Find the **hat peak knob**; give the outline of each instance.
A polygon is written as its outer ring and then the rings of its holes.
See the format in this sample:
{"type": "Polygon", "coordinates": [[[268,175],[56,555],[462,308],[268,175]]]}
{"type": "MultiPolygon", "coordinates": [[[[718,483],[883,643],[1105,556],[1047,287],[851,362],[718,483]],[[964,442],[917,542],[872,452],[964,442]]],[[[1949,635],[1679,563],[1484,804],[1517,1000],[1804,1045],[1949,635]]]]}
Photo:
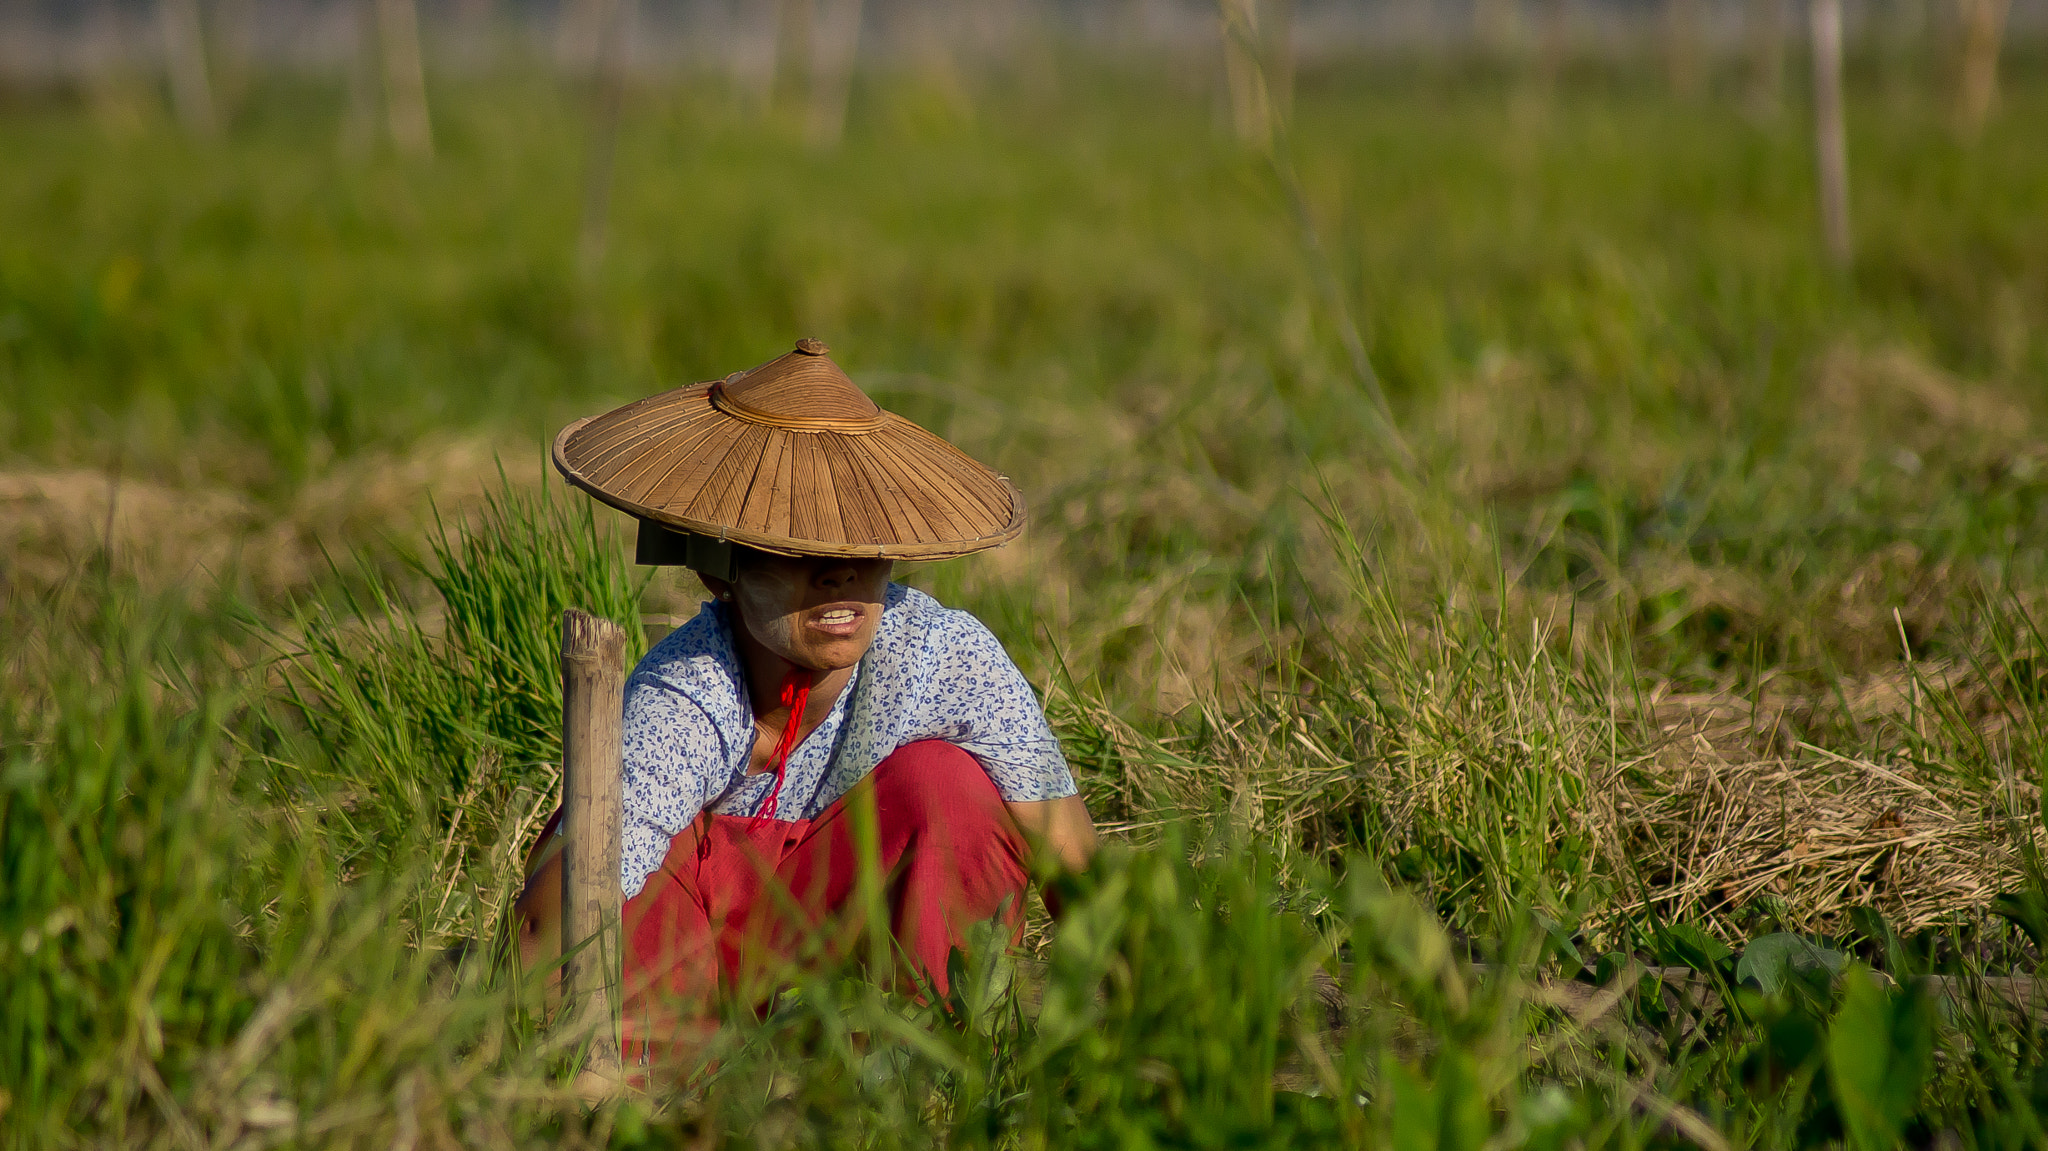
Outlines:
{"type": "Polygon", "coordinates": [[[807,337],[798,340],[795,345],[795,350],[808,355],[819,356],[825,355],[829,350],[824,342],[815,338],[807,337]]]}

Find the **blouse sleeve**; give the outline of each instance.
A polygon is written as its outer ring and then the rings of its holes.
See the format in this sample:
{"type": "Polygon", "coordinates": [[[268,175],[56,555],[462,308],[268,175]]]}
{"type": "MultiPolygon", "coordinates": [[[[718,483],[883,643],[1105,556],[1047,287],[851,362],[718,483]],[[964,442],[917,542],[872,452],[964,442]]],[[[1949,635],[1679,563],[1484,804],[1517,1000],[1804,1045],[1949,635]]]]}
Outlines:
{"type": "Polygon", "coordinates": [[[622,736],[623,806],[625,813],[621,841],[621,876],[623,893],[629,898],[639,893],[648,875],[660,867],[671,841],[730,783],[732,758],[715,724],[698,705],[655,675],[637,674],[626,684],[622,736]]]}
{"type": "Polygon", "coordinates": [[[979,620],[964,612],[948,611],[947,642],[937,645],[937,668],[930,681],[936,698],[926,702],[932,729],[915,738],[944,738],[977,757],[1005,802],[1031,802],[1074,796],[1078,790],[1034,691],[998,641],[979,620]]]}

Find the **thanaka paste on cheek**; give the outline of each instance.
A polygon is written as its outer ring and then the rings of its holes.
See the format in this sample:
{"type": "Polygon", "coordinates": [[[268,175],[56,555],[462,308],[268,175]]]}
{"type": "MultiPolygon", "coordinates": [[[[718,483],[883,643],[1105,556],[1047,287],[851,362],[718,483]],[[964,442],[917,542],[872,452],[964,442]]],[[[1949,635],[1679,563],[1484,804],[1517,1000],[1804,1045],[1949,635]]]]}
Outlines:
{"type": "Polygon", "coordinates": [[[879,623],[880,603],[892,566],[885,562],[861,561],[856,578],[833,591],[813,587],[816,569],[808,562],[768,561],[745,568],[732,586],[737,609],[750,637],[764,649],[791,664],[822,672],[852,667],[865,654],[879,623]],[[845,608],[848,618],[837,620],[825,615],[812,616],[822,601],[861,606],[845,608]],[[832,634],[831,624],[850,627],[850,632],[832,634]],[[807,627],[807,616],[815,621],[807,627]]]}
{"type": "Polygon", "coordinates": [[[790,572],[780,565],[764,566],[743,572],[733,586],[733,595],[748,630],[755,640],[774,654],[794,664],[810,667],[809,662],[800,657],[799,632],[807,582],[799,574],[790,572]]]}

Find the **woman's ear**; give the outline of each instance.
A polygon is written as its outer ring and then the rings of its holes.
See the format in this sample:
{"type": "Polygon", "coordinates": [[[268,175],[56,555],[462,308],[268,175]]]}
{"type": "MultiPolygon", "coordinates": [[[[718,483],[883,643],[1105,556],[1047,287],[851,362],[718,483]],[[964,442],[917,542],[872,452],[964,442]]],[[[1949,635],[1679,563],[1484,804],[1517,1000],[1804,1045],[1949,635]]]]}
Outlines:
{"type": "Polygon", "coordinates": [[[706,574],[698,573],[700,581],[713,598],[720,601],[728,601],[732,598],[733,588],[732,584],[726,580],[706,574]]]}

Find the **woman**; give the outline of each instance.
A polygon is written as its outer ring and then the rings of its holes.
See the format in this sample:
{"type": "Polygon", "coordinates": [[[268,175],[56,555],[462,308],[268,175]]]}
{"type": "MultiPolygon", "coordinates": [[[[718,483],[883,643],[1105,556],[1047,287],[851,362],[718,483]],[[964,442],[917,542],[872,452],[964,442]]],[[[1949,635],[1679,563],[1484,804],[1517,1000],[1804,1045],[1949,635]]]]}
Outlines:
{"type": "MultiPolygon", "coordinates": [[[[889,579],[894,560],[953,558],[1005,543],[1023,529],[1022,499],[1008,481],[909,421],[882,411],[830,360],[822,342],[803,340],[792,353],[715,383],[678,389],[566,428],[555,444],[556,463],[570,482],[641,520],[639,562],[690,565],[713,598],[695,618],[653,648],[628,680],[625,697],[622,855],[628,1048],[655,1041],[721,992],[759,999],[789,964],[842,949],[857,932],[858,830],[872,811],[873,845],[897,950],[917,975],[944,994],[947,956],[971,923],[996,917],[1018,926],[1027,875],[1085,865],[1095,846],[1094,828],[1030,687],[979,621],[889,579]]],[[[559,878],[551,859],[532,873],[518,907],[528,959],[542,960],[558,929],[559,878]]]]}

